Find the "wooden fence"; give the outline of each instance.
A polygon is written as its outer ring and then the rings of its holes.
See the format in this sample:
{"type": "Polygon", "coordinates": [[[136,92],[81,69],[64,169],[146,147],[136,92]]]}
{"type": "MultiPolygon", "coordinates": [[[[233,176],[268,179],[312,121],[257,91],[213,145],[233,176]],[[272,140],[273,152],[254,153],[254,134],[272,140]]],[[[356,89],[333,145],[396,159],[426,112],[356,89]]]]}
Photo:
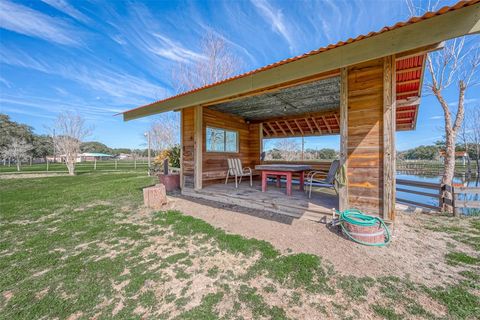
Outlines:
{"type": "Polygon", "coordinates": [[[461,214],[464,209],[480,209],[480,187],[472,187],[441,185],[440,183],[436,183],[417,181],[402,179],[396,179],[397,186],[396,191],[411,194],[423,196],[436,200],[435,204],[396,197],[396,202],[417,207],[431,209],[439,212],[443,210],[444,205],[451,206],[455,215],[461,214]],[[454,196],[451,199],[444,197],[445,191],[447,191],[454,196]],[[423,190],[417,190],[409,188],[408,187],[419,188],[423,190]],[[470,195],[476,195],[478,196],[469,198],[470,195]]]}
{"type": "Polygon", "coordinates": [[[459,215],[463,209],[480,209],[480,187],[453,187],[453,204],[455,215],[459,215]],[[478,195],[475,197],[471,197],[474,199],[467,199],[471,195],[478,195]]]}

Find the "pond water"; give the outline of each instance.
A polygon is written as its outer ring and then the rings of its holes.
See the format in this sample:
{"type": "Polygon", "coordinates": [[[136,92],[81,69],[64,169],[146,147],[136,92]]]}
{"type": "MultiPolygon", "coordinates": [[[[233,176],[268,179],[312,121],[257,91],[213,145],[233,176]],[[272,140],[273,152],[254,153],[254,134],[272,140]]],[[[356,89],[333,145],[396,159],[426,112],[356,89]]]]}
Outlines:
{"type": "MultiPolygon", "coordinates": [[[[440,183],[441,179],[441,175],[430,175],[432,174],[405,172],[397,171],[396,179],[403,179],[413,181],[436,183],[440,183]]],[[[426,196],[397,191],[397,197],[417,202],[438,206],[438,199],[426,196]]],[[[476,187],[480,186],[480,177],[474,176],[459,175],[454,178],[454,184],[460,184],[463,186],[467,186],[476,187]]],[[[435,190],[424,188],[400,185],[396,187],[400,187],[406,189],[431,193],[435,193],[435,190]]],[[[476,215],[480,214],[479,209],[464,209],[462,213],[465,215],[476,215]]],[[[468,195],[467,199],[471,200],[480,201],[480,195],[468,195]]],[[[460,195],[460,199],[465,199],[465,196],[460,195]]]]}

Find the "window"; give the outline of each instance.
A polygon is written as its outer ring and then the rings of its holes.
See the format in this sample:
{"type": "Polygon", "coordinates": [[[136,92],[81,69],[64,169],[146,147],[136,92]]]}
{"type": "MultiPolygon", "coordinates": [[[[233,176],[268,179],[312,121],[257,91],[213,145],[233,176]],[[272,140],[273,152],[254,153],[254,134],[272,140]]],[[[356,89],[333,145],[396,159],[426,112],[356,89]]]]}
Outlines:
{"type": "Polygon", "coordinates": [[[238,132],[234,131],[216,128],[208,127],[206,129],[206,152],[227,152],[234,153],[238,152],[238,132]]]}

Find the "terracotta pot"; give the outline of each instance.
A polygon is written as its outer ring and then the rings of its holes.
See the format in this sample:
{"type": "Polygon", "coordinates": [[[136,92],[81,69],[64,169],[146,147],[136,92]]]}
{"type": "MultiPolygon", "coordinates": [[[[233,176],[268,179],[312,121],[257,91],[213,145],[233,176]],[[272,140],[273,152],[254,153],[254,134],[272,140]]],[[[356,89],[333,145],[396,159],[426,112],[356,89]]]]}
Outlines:
{"type": "Polygon", "coordinates": [[[180,185],[180,175],[178,174],[166,174],[168,175],[162,174],[158,174],[159,182],[164,185],[165,185],[166,191],[169,192],[179,189],[180,185]]]}
{"type": "Polygon", "coordinates": [[[349,222],[344,222],[344,226],[348,231],[353,238],[359,241],[370,243],[383,243],[385,240],[385,236],[384,231],[381,226],[377,224],[373,226],[360,226],[348,223],[349,222]]]}

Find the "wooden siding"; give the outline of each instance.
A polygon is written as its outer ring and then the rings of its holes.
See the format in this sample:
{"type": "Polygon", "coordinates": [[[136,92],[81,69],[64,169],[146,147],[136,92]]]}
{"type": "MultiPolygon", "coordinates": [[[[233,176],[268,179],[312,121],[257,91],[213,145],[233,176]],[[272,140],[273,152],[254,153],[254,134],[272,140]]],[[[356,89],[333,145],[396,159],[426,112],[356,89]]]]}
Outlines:
{"type": "Polygon", "coordinates": [[[383,200],[383,147],[384,143],[383,130],[383,81],[384,59],[377,59],[360,64],[348,68],[348,136],[347,140],[348,158],[348,166],[347,170],[348,180],[348,201],[349,207],[360,209],[373,214],[381,214],[383,200]]]}
{"type": "Polygon", "coordinates": [[[225,178],[228,167],[227,162],[227,158],[240,158],[244,167],[250,167],[254,170],[254,166],[260,162],[260,135],[259,124],[248,124],[240,117],[204,108],[203,113],[203,162],[203,173],[202,177],[205,184],[213,183],[225,178]],[[206,126],[237,131],[239,142],[239,152],[235,153],[217,152],[206,152],[206,126]]]}
{"type": "Polygon", "coordinates": [[[194,174],[194,107],[189,108],[181,109],[182,115],[181,117],[182,121],[181,126],[183,131],[182,134],[182,171],[183,181],[182,186],[193,188],[194,174]]]}

